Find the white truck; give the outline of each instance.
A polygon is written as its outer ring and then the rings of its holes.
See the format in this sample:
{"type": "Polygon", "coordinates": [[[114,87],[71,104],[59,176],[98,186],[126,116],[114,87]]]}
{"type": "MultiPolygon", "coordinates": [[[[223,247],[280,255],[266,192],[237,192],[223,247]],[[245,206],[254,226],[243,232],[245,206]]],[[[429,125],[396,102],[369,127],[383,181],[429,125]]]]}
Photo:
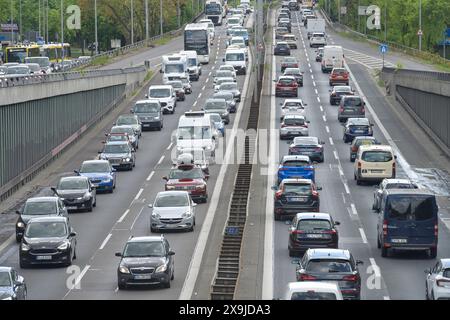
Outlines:
{"type": "Polygon", "coordinates": [[[308,21],[307,30],[307,34],[309,40],[311,36],[314,33],[325,33],[325,20],[323,19],[310,19],[312,20],[308,21]]]}
{"type": "Polygon", "coordinates": [[[334,68],[340,68],[344,67],[344,57],[343,48],[340,46],[326,45],[328,46],[324,46],[323,57],[322,56],[321,68],[323,73],[329,72],[334,68]]]}
{"type": "Polygon", "coordinates": [[[180,78],[189,77],[188,64],[187,59],[185,55],[175,54],[170,55],[163,55],[163,61],[161,71],[164,75],[163,76],[163,81],[164,85],[168,81],[176,80],[180,78]]]}
{"type": "Polygon", "coordinates": [[[213,22],[215,26],[219,26],[222,25],[222,20],[224,16],[224,11],[223,4],[221,0],[207,0],[205,4],[205,14],[207,18],[208,19],[209,19],[213,22]]]}

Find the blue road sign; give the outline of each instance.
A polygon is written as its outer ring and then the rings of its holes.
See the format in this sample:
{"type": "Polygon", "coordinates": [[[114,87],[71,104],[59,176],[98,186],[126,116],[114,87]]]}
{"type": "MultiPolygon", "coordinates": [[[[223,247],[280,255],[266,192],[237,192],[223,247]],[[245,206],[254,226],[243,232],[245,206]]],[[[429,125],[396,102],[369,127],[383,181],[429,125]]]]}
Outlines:
{"type": "Polygon", "coordinates": [[[379,48],[380,48],[380,52],[383,54],[385,54],[388,50],[388,46],[385,44],[381,44],[379,48]]]}
{"type": "Polygon", "coordinates": [[[445,34],[446,32],[446,37],[450,37],[450,27],[446,29],[445,34]]]}

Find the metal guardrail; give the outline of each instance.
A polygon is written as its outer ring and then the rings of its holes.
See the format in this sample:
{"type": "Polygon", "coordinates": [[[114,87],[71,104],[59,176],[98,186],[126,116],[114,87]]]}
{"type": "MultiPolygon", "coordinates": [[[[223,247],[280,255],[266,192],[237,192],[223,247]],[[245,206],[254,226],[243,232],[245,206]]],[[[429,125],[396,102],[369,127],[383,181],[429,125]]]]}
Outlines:
{"type": "Polygon", "coordinates": [[[383,73],[388,73],[393,74],[393,73],[409,77],[425,80],[435,80],[446,81],[450,82],[450,73],[439,72],[427,71],[423,71],[404,69],[400,69],[384,67],[382,70],[383,73]]]}

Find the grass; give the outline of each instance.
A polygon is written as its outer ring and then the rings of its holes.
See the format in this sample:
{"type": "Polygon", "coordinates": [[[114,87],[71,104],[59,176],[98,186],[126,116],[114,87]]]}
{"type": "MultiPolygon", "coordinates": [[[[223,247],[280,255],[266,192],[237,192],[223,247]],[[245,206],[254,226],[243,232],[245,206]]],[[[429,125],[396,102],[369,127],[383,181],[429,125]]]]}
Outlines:
{"type": "Polygon", "coordinates": [[[167,44],[173,37],[174,36],[165,36],[152,42],[150,43],[153,45],[159,46],[167,44]]]}
{"type": "Polygon", "coordinates": [[[152,77],[154,73],[154,71],[150,70],[149,70],[145,78],[144,79],[145,82],[149,81],[152,77]]]}
{"type": "Polygon", "coordinates": [[[91,66],[103,66],[109,63],[111,59],[109,56],[103,56],[93,59],[93,60],[90,65],[91,66]]]}

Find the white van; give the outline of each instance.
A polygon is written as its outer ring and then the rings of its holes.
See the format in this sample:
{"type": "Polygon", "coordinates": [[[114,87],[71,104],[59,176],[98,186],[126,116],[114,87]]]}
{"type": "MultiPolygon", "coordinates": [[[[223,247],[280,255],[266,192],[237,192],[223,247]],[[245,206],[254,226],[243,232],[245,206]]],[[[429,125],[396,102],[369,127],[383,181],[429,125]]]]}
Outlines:
{"type": "Polygon", "coordinates": [[[213,21],[210,19],[203,19],[198,22],[199,23],[201,23],[206,24],[208,29],[211,41],[211,43],[212,45],[215,38],[215,27],[213,21]]]}
{"type": "Polygon", "coordinates": [[[236,71],[236,74],[241,74],[245,75],[246,74],[247,66],[246,54],[245,50],[241,49],[227,49],[223,61],[225,64],[233,66],[236,71]]]}
{"type": "Polygon", "coordinates": [[[177,154],[181,153],[183,149],[198,148],[203,148],[208,157],[214,157],[215,153],[216,143],[215,130],[213,122],[211,120],[209,115],[202,111],[190,111],[181,116],[180,118],[176,135],[176,140],[177,154]]]}
{"type": "Polygon", "coordinates": [[[163,113],[169,113],[174,114],[176,107],[176,93],[171,85],[153,85],[149,87],[148,93],[146,96],[147,99],[155,99],[160,102],[163,113]]]}
{"type": "Polygon", "coordinates": [[[331,72],[333,68],[343,68],[344,66],[344,56],[343,49],[341,46],[337,46],[327,45],[328,46],[324,46],[323,56],[322,60],[321,67],[323,73],[330,72],[331,72]]]}
{"type": "Polygon", "coordinates": [[[395,156],[391,146],[385,145],[364,145],[359,148],[356,158],[354,168],[354,178],[359,186],[362,181],[380,181],[386,178],[396,178],[396,156],[395,156]]]}
{"type": "Polygon", "coordinates": [[[192,50],[187,50],[189,51],[180,51],[179,54],[186,57],[188,69],[189,76],[189,80],[193,80],[198,81],[201,74],[202,69],[201,68],[201,64],[198,58],[198,55],[196,51],[192,50]]]}
{"type": "Polygon", "coordinates": [[[163,83],[165,84],[169,81],[175,80],[181,77],[188,76],[188,65],[186,56],[178,54],[174,54],[170,55],[163,55],[163,61],[161,71],[161,73],[164,73],[163,78],[163,83]]]}

